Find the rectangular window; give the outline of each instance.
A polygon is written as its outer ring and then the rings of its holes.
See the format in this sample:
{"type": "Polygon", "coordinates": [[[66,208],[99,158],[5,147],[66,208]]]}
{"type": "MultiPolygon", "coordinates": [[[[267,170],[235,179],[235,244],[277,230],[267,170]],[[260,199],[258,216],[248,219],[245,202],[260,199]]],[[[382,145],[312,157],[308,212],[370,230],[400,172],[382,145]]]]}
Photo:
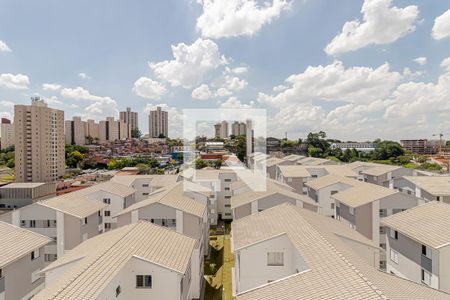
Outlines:
{"type": "Polygon", "coordinates": [[[36,221],[34,220],[30,220],[30,228],[35,228],[36,226],[36,221]]]}
{"type": "Polygon", "coordinates": [[[432,258],[432,253],[431,248],[428,247],[424,245],[422,245],[422,255],[425,256],[430,259],[432,258]]]}
{"type": "Polygon", "coordinates": [[[104,213],[105,217],[109,217],[110,215],[110,211],[104,211],[104,213]]]}
{"type": "Polygon", "coordinates": [[[136,287],[139,288],[152,288],[152,276],[150,275],[136,275],[136,287]]]}
{"type": "Polygon", "coordinates": [[[231,182],[231,179],[226,179],[223,181],[227,182],[231,182]]]}
{"type": "Polygon", "coordinates": [[[225,191],[229,191],[230,189],[230,187],[225,187],[224,189],[225,191]]]}
{"type": "Polygon", "coordinates": [[[332,191],[331,190],[331,195],[337,194],[339,192],[336,190],[332,191]]]}
{"type": "Polygon", "coordinates": [[[227,208],[230,208],[232,206],[229,204],[225,204],[226,209],[227,208]]]}
{"type": "Polygon", "coordinates": [[[149,193],[142,193],[143,196],[145,196],[149,195],[149,193]]]}
{"type": "Polygon", "coordinates": [[[226,196],[223,198],[227,199],[231,199],[231,196],[226,196]]]}
{"type": "Polygon", "coordinates": [[[430,273],[427,271],[423,269],[421,269],[421,278],[422,282],[428,285],[431,285],[431,273],[430,273]]]}
{"type": "Polygon", "coordinates": [[[142,184],[142,187],[149,187],[149,184],[142,184]]]}
{"type": "Polygon", "coordinates": [[[82,218],[82,225],[88,224],[87,223],[87,218],[86,216],[83,220],[82,218]]]}
{"type": "Polygon", "coordinates": [[[40,249],[37,249],[31,252],[31,260],[35,260],[35,259],[39,258],[40,255],[39,250],[40,249]]]}
{"type": "Polygon", "coordinates": [[[111,223],[104,223],[105,230],[106,229],[111,229],[111,223]]]}
{"type": "Polygon", "coordinates": [[[392,261],[397,264],[398,264],[398,252],[395,251],[391,249],[390,252],[390,257],[391,261],[392,261]]]}
{"type": "Polygon", "coordinates": [[[354,215],[354,208],[350,207],[349,208],[349,213],[350,215],[354,215]]]}
{"type": "Polygon", "coordinates": [[[282,252],[268,252],[267,255],[267,265],[270,266],[283,266],[284,264],[284,253],[282,252]]]}
{"type": "Polygon", "coordinates": [[[390,230],[390,237],[393,239],[398,240],[398,231],[391,229],[390,230]]]}
{"type": "Polygon", "coordinates": [[[110,198],[104,198],[103,201],[105,204],[110,204],[110,198]]]}

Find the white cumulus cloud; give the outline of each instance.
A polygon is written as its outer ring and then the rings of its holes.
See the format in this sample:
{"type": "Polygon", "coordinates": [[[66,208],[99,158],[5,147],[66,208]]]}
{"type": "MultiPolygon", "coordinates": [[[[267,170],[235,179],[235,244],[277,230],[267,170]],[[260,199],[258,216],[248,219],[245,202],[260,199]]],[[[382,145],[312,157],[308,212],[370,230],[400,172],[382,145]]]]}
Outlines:
{"type": "Polygon", "coordinates": [[[450,9],[444,13],[436,18],[432,30],[432,37],[437,40],[443,39],[450,36],[450,9]]]}
{"type": "Polygon", "coordinates": [[[141,77],[134,83],[133,92],[137,95],[144,98],[153,99],[159,99],[166,93],[166,89],[164,85],[158,82],[146,77],[141,77]]]}
{"type": "Polygon", "coordinates": [[[77,87],[75,88],[65,88],[61,90],[60,94],[65,97],[73,99],[79,99],[93,101],[99,101],[112,99],[109,97],[104,97],[93,95],[87,90],[81,87],[77,87]]]}
{"type": "Polygon", "coordinates": [[[201,85],[192,91],[192,95],[191,95],[193,99],[204,100],[206,100],[210,98],[212,94],[207,84],[203,84],[201,85]]]}
{"type": "Polygon", "coordinates": [[[61,87],[61,85],[57,84],[46,83],[42,84],[42,89],[46,91],[58,91],[61,87]]]}
{"type": "Polygon", "coordinates": [[[363,21],[358,20],[348,21],[343,25],[342,32],[338,35],[326,46],[325,51],[328,55],[337,55],[348,52],[357,50],[365,47],[371,45],[389,44],[415,30],[415,25],[419,16],[419,10],[417,6],[412,5],[402,8],[393,6],[392,0],[365,0],[361,10],[363,17],[363,21]]]}
{"type": "Polygon", "coordinates": [[[86,73],[82,72],[78,74],[79,78],[83,80],[90,79],[90,75],[89,77],[86,73]]]}
{"type": "Polygon", "coordinates": [[[287,10],[291,6],[292,0],[277,0],[267,1],[261,5],[255,0],[198,0],[203,6],[203,13],[197,20],[197,27],[200,31],[203,37],[214,38],[226,38],[240,36],[251,36],[258,32],[264,24],[269,24],[280,15],[282,11],[287,10]]]}
{"type": "Polygon", "coordinates": [[[0,40],[0,52],[11,52],[11,50],[6,43],[0,40]]]}
{"type": "Polygon", "coordinates": [[[21,74],[13,75],[15,74],[6,73],[4,74],[0,74],[0,86],[2,86],[11,89],[28,89],[28,86],[30,82],[28,76],[21,74]]]}
{"type": "Polygon", "coordinates": [[[189,45],[182,43],[172,47],[172,52],[174,59],[157,62],[152,62],[148,64],[158,78],[159,79],[168,82],[173,86],[181,86],[185,88],[191,88],[196,85],[198,85],[209,72],[217,68],[224,63],[224,61],[221,56],[217,44],[210,40],[206,39],[206,40],[199,38],[193,44],[189,45]]]}
{"type": "Polygon", "coordinates": [[[425,57],[417,57],[419,58],[415,58],[414,61],[415,62],[420,65],[423,66],[426,64],[427,64],[427,58],[425,57]]]}
{"type": "Polygon", "coordinates": [[[252,108],[254,107],[254,103],[252,100],[249,104],[245,104],[235,97],[230,97],[230,98],[225,101],[226,102],[221,103],[220,107],[223,108],[243,109],[246,108],[252,108]]]}
{"type": "Polygon", "coordinates": [[[232,92],[227,89],[222,87],[222,88],[217,89],[216,93],[215,91],[215,96],[218,97],[224,97],[232,95],[232,92]]]}

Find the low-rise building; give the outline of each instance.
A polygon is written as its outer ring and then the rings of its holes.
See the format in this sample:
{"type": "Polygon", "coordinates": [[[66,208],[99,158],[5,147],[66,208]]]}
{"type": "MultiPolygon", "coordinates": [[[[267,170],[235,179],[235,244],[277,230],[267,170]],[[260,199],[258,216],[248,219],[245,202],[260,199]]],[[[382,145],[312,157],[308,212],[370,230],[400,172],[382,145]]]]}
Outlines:
{"type": "Polygon", "coordinates": [[[349,188],[330,196],[335,202],[335,218],[340,221],[345,223],[351,228],[357,231],[378,245],[382,250],[380,258],[380,268],[386,270],[386,228],[381,225],[381,221],[386,217],[416,206],[422,203],[420,199],[397,191],[372,184],[363,183],[349,188]]]}
{"type": "Polygon", "coordinates": [[[112,176],[111,181],[133,188],[135,191],[135,201],[137,202],[141,201],[145,199],[154,191],[159,189],[173,184],[177,182],[178,176],[176,175],[117,175],[113,177],[112,176]]]}
{"type": "Polygon", "coordinates": [[[31,299],[43,286],[44,281],[37,273],[44,268],[44,246],[51,242],[50,238],[19,227],[8,224],[4,222],[0,222],[0,300],[31,299]]]}
{"type": "Polygon", "coordinates": [[[400,166],[381,164],[357,161],[349,164],[348,166],[356,173],[359,175],[359,179],[371,183],[390,188],[394,188],[394,182],[395,180],[404,176],[408,176],[417,175],[417,172],[415,170],[406,168],[400,166]]]}
{"type": "Polygon", "coordinates": [[[397,214],[387,217],[382,220],[382,224],[388,228],[386,248],[388,258],[387,261],[387,272],[407,279],[416,282],[450,293],[450,205],[433,201],[397,214]]]}
{"type": "Polygon", "coordinates": [[[108,206],[100,201],[85,197],[74,197],[69,200],[62,197],[55,197],[22,207],[11,212],[0,215],[0,220],[46,236],[52,239],[51,243],[45,246],[41,253],[47,265],[63,255],[66,250],[71,250],[85,240],[103,232],[103,209],[108,206]]]}
{"type": "Polygon", "coordinates": [[[271,181],[267,181],[266,186],[266,191],[255,191],[249,190],[239,193],[233,195],[231,199],[231,208],[233,212],[233,221],[262,211],[275,206],[285,203],[289,203],[312,211],[317,212],[318,210],[317,204],[310,198],[304,195],[302,195],[290,190],[286,187],[281,186],[277,183],[271,181]]]}
{"type": "Polygon", "coordinates": [[[46,299],[76,300],[85,299],[168,299],[179,300],[192,299],[192,280],[193,254],[196,241],[189,237],[145,221],[139,221],[101,235],[85,242],[59,259],[41,272],[45,275],[45,288],[33,298],[37,300],[46,299]]]}
{"type": "Polygon", "coordinates": [[[450,176],[405,176],[400,178],[395,179],[394,184],[397,189],[405,193],[413,195],[426,201],[441,201],[445,203],[450,204],[450,176]]]}
{"type": "Polygon", "coordinates": [[[375,150],[378,146],[378,144],[377,143],[365,142],[345,142],[341,143],[332,143],[331,145],[331,149],[341,149],[342,151],[354,149],[361,152],[371,152],[375,150]]]}
{"type": "Polygon", "coordinates": [[[182,180],[172,186],[156,191],[146,199],[139,202],[129,207],[117,216],[117,223],[119,227],[141,220],[145,220],[158,225],[168,228],[177,232],[193,238],[197,241],[192,260],[192,285],[191,294],[193,298],[200,298],[203,282],[204,256],[209,253],[209,228],[207,204],[207,198],[201,194],[185,190],[182,180]]]}
{"type": "Polygon", "coordinates": [[[351,178],[357,178],[357,174],[355,172],[345,165],[325,165],[319,166],[287,165],[278,165],[276,173],[276,177],[278,181],[285,183],[294,188],[297,193],[303,194],[307,194],[307,188],[305,183],[311,180],[328,175],[337,175],[346,177],[351,178]]]}
{"type": "Polygon", "coordinates": [[[0,187],[0,208],[14,209],[22,207],[33,203],[40,200],[43,200],[56,195],[56,183],[28,183],[11,183],[0,187]]]}
{"type": "Polygon", "coordinates": [[[232,248],[235,258],[235,266],[233,270],[233,290],[237,300],[302,299],[444,299],[450,299],[450,295],[410,281],[390,275],[376,269],[378,265],[377,257],[378,247],[366,238],[337,221],[289,204],[283,204],[233,222],[232,227],[232,248]]]}
{"type": "Polygon", "coordinates": [[[329,165],[335,165],[339,164],[336,161],[322,158],[310,157],[306,157],[302,159],[296,160],[296,164],[304,165],[309,166],[329,165]]]}

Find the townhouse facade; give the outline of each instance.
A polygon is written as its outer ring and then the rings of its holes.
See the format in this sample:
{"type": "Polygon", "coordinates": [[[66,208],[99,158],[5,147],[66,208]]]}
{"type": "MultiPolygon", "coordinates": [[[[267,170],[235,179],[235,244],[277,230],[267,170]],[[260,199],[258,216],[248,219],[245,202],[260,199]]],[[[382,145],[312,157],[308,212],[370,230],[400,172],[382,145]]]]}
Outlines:
{"type": "Polygon", "coordinates": [[[165,299],[181,300],[192,299],[192,280],[193,252],[196,240],[163,227],[155,225],[145,221],[138,221],[101,235],[85,242],[42,271],[45,277],[45,288],[33,299],[62,299],[66,300],[91,299],[165,299]],[[86,280],[90,277],[94,280],[86,280]]]}
{"type": "Polygon", "coordinates": [[[40,270],[44,268],[44,246],[51,242],[50,238],[16,226],[0,221],[0,300],[31,299],[39,290],[43,288],[44,281],[38,274],[40,270]]]}
{"type": "Polygon", "coordinates": [[[433,201],[383,219],[382,223],[388,230],[386,247],[387,255],[387,272],[397,276],[441,290],[450,294],[450,271],[448,267],[450,263],[450,205],[441,202],[433,201]]]}

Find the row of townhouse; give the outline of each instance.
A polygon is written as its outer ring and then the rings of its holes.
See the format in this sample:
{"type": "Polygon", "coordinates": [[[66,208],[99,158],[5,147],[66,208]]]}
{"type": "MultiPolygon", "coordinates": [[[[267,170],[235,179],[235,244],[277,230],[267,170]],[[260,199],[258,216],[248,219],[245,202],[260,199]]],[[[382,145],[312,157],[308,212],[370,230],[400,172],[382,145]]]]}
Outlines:
{"type": "Polygon", "coordinates": [[[449,294],[389,274],[376,269],[378,265],[378,246],[370,240],[336,220],[322,216],[303,208],[289,204],[282,204],[232,222],[232,249],[236,263],[232,271],[233,292],[237,300],[276,299],[426,299],[450,299],[449,294]]]}
{"type": "Polygon", "coordinates": [[[115,177],[110,181],[99,183],[87,188],[34,203],[4,214],[0,215],[0,220],[52,238],[52,243],[46,246],[43,253],[44,259],[47,264],[62,256],[66,250],[70,250],[82,242],[103,232],[116,228],[117,219],[113,217],[136,202],[136,197],[144,197],[155,189],[171,182],[177,182],[175,177],[167,178],[163,181],[151,176],[120,176],[120,180],[115,177]],[[119,183],[127,180],[127,185],[119,183]]]}
{"type": "Polygon", "coordinates": [[[397,178],[394,182],[394,187],[399,190],[405,193],[413,195],[426,201],[440,201],[445,203],[450,204],[450,176],[403,176],[405,177],[397,178]]]}
{"type": "Polygon", "coordinates": [[[434,288],[450,293],[450,205],[448,204],[436,201],[432,201],[427,203],[383,219],[382,223],[388,230],[386,247],[387,257],[387,272],[415,282],[421,283],[434,288]]]}
{"type": "Polygon", "coordinates": [[[208,195],[209,193],[209,216],[211,225],[217,225],[218,219],[228,220],[232,220],[232,215],[231,202],[232,192],[231,185],[239,179],[236,172],[231,169],[223,166],[221,169],[202,169],[198,170],[192,169],[187,169],[180,173],[178,180],[186,180],[199,185],[197,191],[202,192],[208,195]]]}
{"type": "MultiPolygon", "coordinates": [[[[94,197],[89,193],[85,196],[67,198],[70,194],[29,205],[8,215],[10,222],[20,223],[24,228],[8,225],[19,230],[45,238],[45,242],[37,252],[42,263],[34,270],[25,274],[34,278],[45,277],[45,290],[36,298],[56,299],[109,299],[115,290],[117,298],[130,299],[164,298],[169,299],[200,299],[203,286],[204,257],[209,254],[209,226],[208,209],[210,192],[199,192],[203,187],[188,181],[171,182],[170,185],[152,191],[141,202],[126,202],[129,186],[112,181],[91,187],[91,191],[95,190],[94,197]],[[100,276],[110,276],[104,279],[91,278],[87,270],[94,261],[107,254],[103,251],[111,251],[110,260],[121,251],[127,252],[134,251],[144,254],[123,254],[124,261],[116,261],[120,266],[116,270],[113,261],[103,261],[112,267],[100,276]],[[106,286],[95,286],[95,290],[85,293],[81,289],[78,294],[71,293],[73,276],[82,276],[82,281],[104,282],[106,286]],[[193,242],[187,250],[177,242],[162,248],[159,244],[166,244],[166,232],[174,232],[180,241],[188,239],[193,242]],[[125,204],[119,209],[110,209],[116,201],[112,194],[117,193],[113,188],[125,190],[120,203],[125,204]],[[181,254],[187,254],[183,267],[175,270],[165,259],[178,260],[181,254]],[[107,215],[115,225],[105,233],[102,222],[106,211],[110,211],[107,215]],[[123,239],[128,239],[132,231],[140,231],[139,240],[122,243],[123,239]],[[132,278],[137,270],[146,271],[136,276],[136,287],[132,278]],[[61,287],[61,278],[68,278],[67,286],[61,287]],[[152,239],[146,238],[155,231],[160,233],[152,239]],[[163,257],[161,261],[153,257],[155,253],[163,257]],[[32,217],[39,220],[27,220],[32,217]],[[138,250],[144,246],[146,250],[138,250]],[[70,293],[69,297],[63,290],[70,293]],[[113,252],[112,247],[118,247],[113,252]],[[57,292],[53,290],[58,285],[57,292]]],[[[11,295],[19,292],[17,285],[9,284],[6,289],[11,295]]],[[[130,186],[138,187],[142,182],[130,180],[130,186]]],[[[0,299],[22,299],[15,297],[5,297],[0,299]]],[[[9,241],[0,238],[0,245],[9,241]]],[[[42,288],[43,281],[41,278],[38,286],[42,288]]],[[[120,183],[125,183],[125,178],[120,178],[120,183]]]]}
{"type": "Polygon", "coordinates": [[[204,261],[204,257],[209,254],[209,225],[208,210],[208,196],[197,192],[197,186],[189,182],[184,181],[180,181],[172,185],[154,192],[145,200],[138,202],[124,210],[116,216],[118,227],[124,226],[128,224],[143,220],[165,227],[176,232],[192,238],[196,241],[193,252],[191,268],[192,272],[191,297],[196,299],[200,298],[200,294],[203,287],[204,261]]]}
{"type": "Polygon", "coordinates": [[[42,289],[44,281],[38,274],[45,267],[44,256],[44,247],[51,242],[50,238],[4,222],[0,222],[0,299],[3,300],[29,299],[42,289]]]}
{"type": "Polygon", "coordinates": [[[88,240],[81,244],[41,271],[45,279],[45,288],[38,293],[33,299],[59,299],[64,300],[95,299],[192,299],[193,287],[195,252],[196,240],[165,227],[156,225],[146,221],[138,221],[108,232],[88,240]]]}

